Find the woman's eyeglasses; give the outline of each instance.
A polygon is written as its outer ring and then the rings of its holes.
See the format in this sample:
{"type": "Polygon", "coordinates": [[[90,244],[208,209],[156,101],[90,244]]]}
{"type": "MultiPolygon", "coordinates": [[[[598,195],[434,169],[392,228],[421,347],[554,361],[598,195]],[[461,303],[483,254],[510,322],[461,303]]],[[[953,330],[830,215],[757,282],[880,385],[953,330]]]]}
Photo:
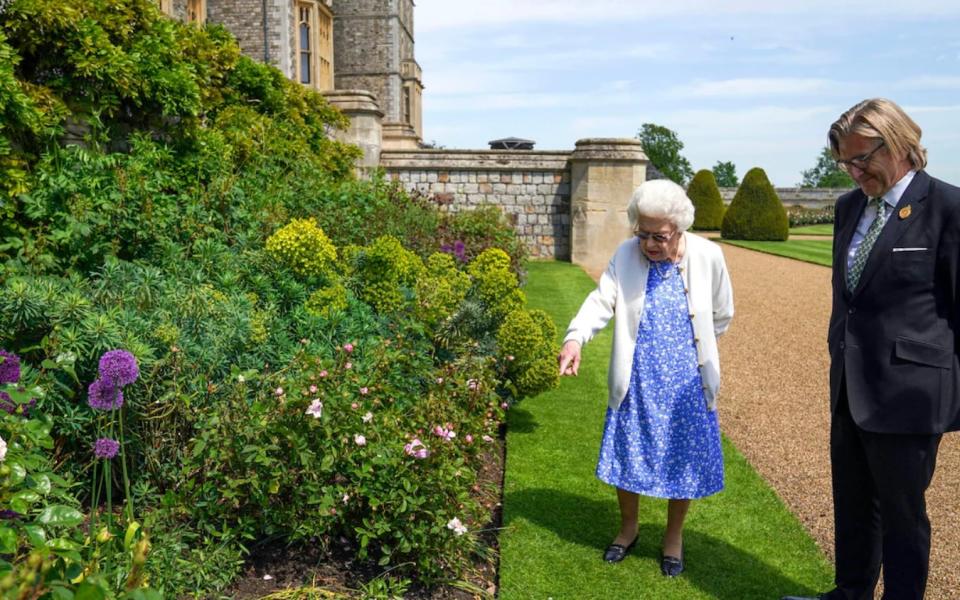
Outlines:
{"type": "Polygon", "coordinates": [[[635,232],[635,235],[640,239],[641,243],[652,239],[655,243],[662,244],[666,244],[678,233],[677,229],[669,233],[653,233],[641,231],[635,232]]]}

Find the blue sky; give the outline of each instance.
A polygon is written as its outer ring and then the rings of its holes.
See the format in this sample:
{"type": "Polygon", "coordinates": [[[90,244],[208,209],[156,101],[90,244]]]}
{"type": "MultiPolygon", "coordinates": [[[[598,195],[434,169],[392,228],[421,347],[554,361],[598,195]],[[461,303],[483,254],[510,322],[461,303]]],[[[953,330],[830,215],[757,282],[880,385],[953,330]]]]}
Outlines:
{"type": "Polygon", "coordinates": [[[423,138],[449,148],[486,148],[489,140],[511,136],[536,140],[536,149],[572,150],[577,139],[592,137],[634,137],[642,124],[649,121],[677,131],[693,169],[710,168],[720,161],[734,161],[740,178],[753,166],[762,166],[775,186],[793,186],[801,180],[801,171],[812,167],[826,140],[826,129],[843,111],[864,98],[880,96],[898,101],[921,126],[931,174],[960,186],[960,3],[956,0],[867,1],[673,0],[643,1],[583,0],[417,0],[415,11],[415,54],[423,70],[423,138]]]}

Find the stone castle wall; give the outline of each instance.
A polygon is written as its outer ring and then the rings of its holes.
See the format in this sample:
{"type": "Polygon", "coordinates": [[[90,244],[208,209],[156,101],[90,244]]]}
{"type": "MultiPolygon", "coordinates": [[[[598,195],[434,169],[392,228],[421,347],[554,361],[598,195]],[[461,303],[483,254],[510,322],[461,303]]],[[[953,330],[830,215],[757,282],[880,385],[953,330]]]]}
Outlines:
{"type": "MultiPolygon", "coordinates": [[[[774,189],[784,206],[801,206],[807,208],[821,208],[833,205],[840,196],[851,190],[846,188],[819,188],[779,187],[774,189]]],[[[733,187],[720,187],[721,197],[726,204],[730,204],[738,188],[733,187]]]]}
{"type": "Polygon", "coordinates": [[[401,183],[405,189],[435,198],[449,211],[471,210],[484,205],[494,205],[500,208],[511,222],[533,257],[570,260],[570,206],[571,188],[568,152],[453,150],[422,149],[414,151],[383,151],[379,162],[390,178],[401,183]]]}

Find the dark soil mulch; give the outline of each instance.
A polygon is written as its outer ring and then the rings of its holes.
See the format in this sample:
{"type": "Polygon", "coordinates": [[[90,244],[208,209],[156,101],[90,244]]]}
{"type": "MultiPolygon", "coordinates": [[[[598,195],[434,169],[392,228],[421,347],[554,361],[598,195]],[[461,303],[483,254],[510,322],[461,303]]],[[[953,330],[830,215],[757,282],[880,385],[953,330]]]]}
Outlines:
{"type": "MultiPolygon", "coordinates": [[[[303,545],[289,545],[279,542],[260,546],[253,549],[246,563],[244,575],[226,592],[226,596],[240,600],[253,600],[289,589],[307,587],[334,593],[341,597],[358,597],[361,586],[383,574],[384,568],[372,562],[361,562],[354,560],[354,542],[341,537],[322,548],[323,544],[303,545]]],[[[480,534],[480,544],[489,547],[488,558],[477,558],[471,570],[461,578],[467,586],[453,584],[428,586],[414,580],[403,597],[414,600],[469,600],[481,598],[494,598],[498,584],[497,573],[499,550],[497,536],[502,520],[501,508],[505,444],[502,434],[497,441],[497,446],[485,459],[479,476],[480,500],[490,509],[491,519],[480,534]],[[482,592],[462,589],[464,587],[482,592]]],[[[287,598],[307,598],[305,594],[287,598]]]]}

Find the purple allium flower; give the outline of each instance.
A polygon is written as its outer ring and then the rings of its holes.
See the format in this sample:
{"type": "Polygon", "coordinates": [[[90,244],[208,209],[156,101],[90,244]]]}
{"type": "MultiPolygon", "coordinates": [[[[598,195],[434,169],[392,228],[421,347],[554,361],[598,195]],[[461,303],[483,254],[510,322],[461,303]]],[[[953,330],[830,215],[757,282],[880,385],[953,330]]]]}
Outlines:
{"type": "Polygon", "coordinates": [[[139,371],[136,359],[129,351],[117,349],[104,353],[99,362],[99,373],[102,378],[108,379],[114,382],[119,386],[124,386],[132,383],[139,377],[139,371]]]}
{"type": "Polygon", "coordinates": [[[15,511],[8,509],[4,509],[0,511],[0,520],[11,520],[19,518],[23,515],[15,511]]]}
{"type": "Polygon", "coordinates": [[[88,405],[94,409],[107,411],[121,408],[124,401],[123,393],[118,385],[114,385],[110,379],[104,377],[94,381],[88,388],[88,405]]]}
{"type": "Polygon", "coordinates": [[[111,459],[115,457],[119,451],[120,445],[118,441],[108,438],[100,438],[95,442],[94,449],[94,453],[97,458],[107,459],[111,459]]]}
{"type": "Polygon", "coordinates": [[[458,240],[454,243],[453,250],[453,254],[459,261],[463,262],[466,260],[465,251],[466,247],[464,241],[458,240]]]}
{"type": "Polygon", "coordinates": [[[0,384],[7,383],[15,383],[19,381],[20,377],[20,360],[18,356],[3,349],[0,349],[0,356],[4,357],[0,365],[0,384]]]}

